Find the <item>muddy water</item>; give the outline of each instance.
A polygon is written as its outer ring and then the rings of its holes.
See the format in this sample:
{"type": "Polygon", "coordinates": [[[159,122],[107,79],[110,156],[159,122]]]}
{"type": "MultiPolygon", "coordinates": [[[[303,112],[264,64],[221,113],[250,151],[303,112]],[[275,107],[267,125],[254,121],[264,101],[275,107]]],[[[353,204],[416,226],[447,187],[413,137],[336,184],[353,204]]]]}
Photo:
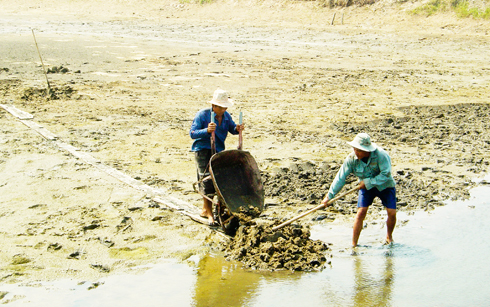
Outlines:
{"type": "Polygon", "coordinates": [[[364,229],[360,241],[362,245],[354,250],[348,247],[350,240],[350,225],[334,224],[328,227],[319,226],[312,229],[312,237],[333,243],[332,265],[320,273],[299,273],[281,272],[257,273],[243,270],[239,263],[225,261],[221,255],[208,255],[202,258],[191,258],[185,263],[167,260],[147,268],[134,268],[135,274],[113,276],[94,282],[83,282],[75,280],[64,280],[55,282],[24,285],[1,285],[0,291],[8,292],[0,301],[11,306],[40,306],[46,304],[53,306],[274,306],[299,306],[307,302],[309,306],[485,306],[490,305],[490,295],[483,285],[490,281],[490,268],[486,265],[490,247],[485,243],[490,234],[490,226],[486,218],[490,213],[489,186],[481,186],[472,190],[472,198],[468,201],[454,202],[429,213],[419,213],[409,216],[399,215],[400,224],[405,224],[396,229],[396,244],[387,247],[381,244],[385,229],[381,221],[364,229]]]}

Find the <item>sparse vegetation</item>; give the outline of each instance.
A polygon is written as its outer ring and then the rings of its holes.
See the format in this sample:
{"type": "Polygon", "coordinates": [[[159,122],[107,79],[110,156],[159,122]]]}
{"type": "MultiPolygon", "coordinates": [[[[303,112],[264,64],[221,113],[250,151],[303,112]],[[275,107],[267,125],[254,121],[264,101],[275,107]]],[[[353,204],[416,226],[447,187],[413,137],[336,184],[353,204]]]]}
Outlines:
{"type": "Polygon", "coordinates": [[[490,7],[488,7],[483,10],[474,7],[470,7],[468,2],[466,1],[459,1],[455,0],[456,3],[454,7],[454,11],[455,11],[458,17],[465,18],[469,17],[486,19],[490,19],[490,7]]]}
{"type": "Polygon", "coordinates": [[[183,3],[197,4],[201,5],[211,3],[214,1],[212,0],[180,0],[180,4],[181,3],[185,4],[183,3]]]}
{"type": "Polygon", "coordinates": [[[411,13],[417,15],[423,15],[430,16],[437,13],[441,12],[445,12],[454,11],[458,17],[462,18],[466,18],[471,17],[477,19],[477,18],[486,19],[490,19],[490,7],[486,7],[485,9],[481,9],[476,7],[471,7],[468,1],[464,0],[463,1],[457,0],[432,0],[432,1],[413,10],[411,13]]]}
{"type": "MultiPolygon", "coordinates": [[[[483,8],[476,7],[466,0],[431,0],[431,1],[412,10],[410,13],[414,15],[422,15],[429,16],[440,13],[454,12],[459,18],[467,18],[469,17],[477,19],[490,19],[490,5],[483,8]]],[[[326,7],[330,8],[356,6],[360,7],[374,4],[379,0],[316,0],[316,3],[321,7],[326,7]]],[[[180,3],[185,4],[196,4],[203,5],[212,3],[216,0],[180,0],[180,3]]],[[[398,0],[395,2],[400,3],[406,2],[409,0],[398,0]]]]}
{"type": "Polygon", "coordinates": [[[360,7],[373,4],[377,1],[375,0],[317,0],[316,2],[322,7],[327,7],[331,8],[336,7],[346,7],[355,5],[360,7]]]}

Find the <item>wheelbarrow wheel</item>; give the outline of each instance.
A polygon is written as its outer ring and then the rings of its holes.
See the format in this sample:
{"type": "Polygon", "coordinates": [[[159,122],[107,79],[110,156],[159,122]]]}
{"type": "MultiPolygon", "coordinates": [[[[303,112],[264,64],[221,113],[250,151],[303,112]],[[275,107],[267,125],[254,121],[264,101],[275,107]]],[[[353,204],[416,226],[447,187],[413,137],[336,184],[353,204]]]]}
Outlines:
{"type": "Polygon", "coordinates": [[[236,216],[232,216],[228,223],[224,225],[224,233],[230,236],[235,236],[236,233],[239,226],[239,220],[236,216]]]}
{"type": "Polygon", "coordinates": [[[239,219],[230,212],[229,212],[228,208],[227,208],[219,202],[218,203],[217,207],[216,205],[217,212],[217,216],[219,223],[221,226],[224,233],[230,236],[234,236],[239,226],[239,219]]]}

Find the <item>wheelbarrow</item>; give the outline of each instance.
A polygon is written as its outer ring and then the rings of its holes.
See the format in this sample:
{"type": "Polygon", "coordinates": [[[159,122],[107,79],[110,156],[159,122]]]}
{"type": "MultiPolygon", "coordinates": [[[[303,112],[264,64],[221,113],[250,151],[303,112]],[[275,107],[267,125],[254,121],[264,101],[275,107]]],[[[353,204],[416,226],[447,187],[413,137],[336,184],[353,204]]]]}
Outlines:
{"type": "MultiPolygon", "coordinates": [[[[249,152],[242,150],[242,136],[240,131],[238,149],[234,150],[225,150],[221,152],[213,154],[208,164],[210,176],[203,178],[194,185],[194,189],[202,196],[211,201],[215,206],[215,214],[219,224],[225,233],[229,235],[234,236],[239,226],[239,220],[236,215],[240,213],[261,212],[264,208],[264,202],[265,194],[260,172],[255,160],[249,152]],[[211,178],[216,192],[217,201],[206,196],[198,189],[196,189],[196,185],[211,178]]],[[[214,147],[213,136],[212,137],[212,147],[214,147]]]]}

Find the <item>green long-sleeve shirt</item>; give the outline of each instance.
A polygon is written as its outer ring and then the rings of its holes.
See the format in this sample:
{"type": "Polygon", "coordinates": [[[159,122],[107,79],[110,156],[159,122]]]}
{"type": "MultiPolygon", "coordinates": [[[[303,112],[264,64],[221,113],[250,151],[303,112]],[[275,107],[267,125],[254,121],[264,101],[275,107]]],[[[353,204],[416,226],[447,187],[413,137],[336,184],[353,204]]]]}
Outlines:
{"type": "Polygon", "coordinates": [[[366,163],[359,159],[357,157],[354,152],[348,155],[336,176],[328,192],[328,198],[331,199],[341,190],[345,183],[347,176],[352,173],[358,177],[360,181],[364,181],[367,190],[368,189],[376,188],[380,191],[390,187],[395,187],[395,182],[391,173],[391,160],[387,152],[378,147],[375,151],[371,152],[370,156],[366,163]]]}

